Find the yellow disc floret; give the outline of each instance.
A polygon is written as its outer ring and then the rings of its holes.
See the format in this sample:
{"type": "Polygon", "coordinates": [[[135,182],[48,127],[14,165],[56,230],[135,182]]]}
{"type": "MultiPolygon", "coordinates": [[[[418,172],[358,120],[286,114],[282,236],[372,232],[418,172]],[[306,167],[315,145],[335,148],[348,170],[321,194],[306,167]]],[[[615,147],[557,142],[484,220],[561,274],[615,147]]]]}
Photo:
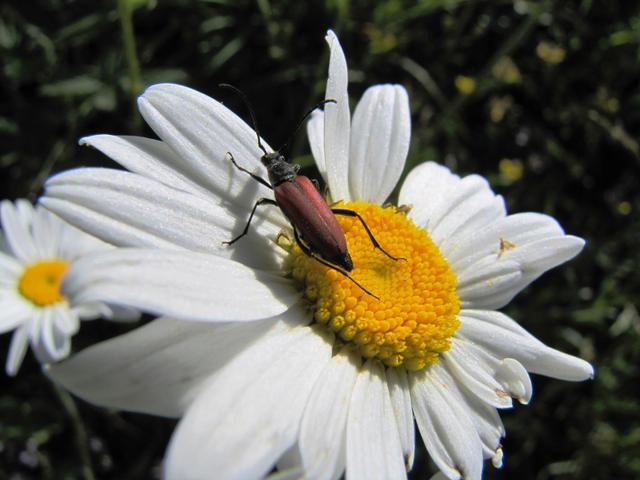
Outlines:
{"type": "Polygon", "coordinates": [[[378,242],[390,255],[402,258],[394,261],[374,246],[359,220],[353,217],[337,216],[345,234],[354,266],[350,276],[374,295],[369,295],[348,278],[307,256],[295,245],[291,246],[290,262],[292,275],[311,305],[314,321],[333,331],[342,342],[352,344],[363,357],[379,359],[390,367],[403,366],[409,370],[419,370],[438,361],[439,354],[449,349],[452,336],[458,327],[459,299],[456,292],[456,278],[451,268],[425,230],[418,227],[399,209],[382,207],[364,202],[350,202],[338,206],[355,211],[362,216],[378,242]]]}
{"type": "Polygon", "coordinates": [[[19,281],[18,288],[21,295],[37,306],[47,306],[67,299],[61,294],[60,289],[63,277],[69,266],[67,262],[62,260],[55,259],[40,261],[29,265],[24,271],[19,281]]]}

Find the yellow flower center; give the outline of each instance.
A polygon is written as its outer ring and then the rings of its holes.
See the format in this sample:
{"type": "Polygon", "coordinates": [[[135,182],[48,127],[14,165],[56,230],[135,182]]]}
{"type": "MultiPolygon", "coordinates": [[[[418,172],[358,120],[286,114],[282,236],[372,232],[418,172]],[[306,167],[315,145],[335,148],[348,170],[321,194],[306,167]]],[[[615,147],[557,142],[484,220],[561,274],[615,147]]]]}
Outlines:
{"type": "Polygon", "coordinates": [[[452,336],[459,326],[457,315],[460,309],[455,274],[425,230],[416,226],[404,213],[395,208],[386,208],[363,202],[350,202],[338,206],[359,212],[381,246],[392,256],[403,258],[394,261],[374,247],[360,221],[355,217],[338,216],[338,220],[344,231],[354,266],[350,276],[377,297],[368,294],[347,278],[304,254],[297,245],[291,245],[289,258],[292,276],[311,305],[314,321],[333,331],[342,342],[353,345],[362,357],[379,359],[390,367],[403,366],[409,370],[419,370],[438,361],[439,355],[450,348],[452,336]]]}
{"type": "Polygon", "coordinates": [[[60,289],[63,277],[69,266],[67,262],[62,260],[55,259],[40,261],[29,265],[25,270],[19,281],[18,289],[23,296],[37,306],[47,306],[67,299],[60,293],[60,289]]]}

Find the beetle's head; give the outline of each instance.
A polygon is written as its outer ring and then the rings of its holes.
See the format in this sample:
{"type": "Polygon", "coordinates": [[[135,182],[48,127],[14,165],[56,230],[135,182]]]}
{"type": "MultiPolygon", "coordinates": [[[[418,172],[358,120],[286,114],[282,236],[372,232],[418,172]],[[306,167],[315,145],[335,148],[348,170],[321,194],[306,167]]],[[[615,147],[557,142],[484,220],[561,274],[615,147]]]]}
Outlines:
{"type": "Polygon", "coordinates": [[[266,153],[261,157],[261,161],[268,171],[274,168],[277,168],[278,164],[284,163],[287,164],[285,157],[277,151],[275,152],[266,153]]]}
{"type": "Polygon", "coordinates": [[[261,161],[267,169],[271,184],[275,187],[285,181],[290,181],[294,179],[298,171],[298,167],[289,163],[281,153],[277,152],[272,152],[270,153],[266,153],[261,157],[261,161]]]}

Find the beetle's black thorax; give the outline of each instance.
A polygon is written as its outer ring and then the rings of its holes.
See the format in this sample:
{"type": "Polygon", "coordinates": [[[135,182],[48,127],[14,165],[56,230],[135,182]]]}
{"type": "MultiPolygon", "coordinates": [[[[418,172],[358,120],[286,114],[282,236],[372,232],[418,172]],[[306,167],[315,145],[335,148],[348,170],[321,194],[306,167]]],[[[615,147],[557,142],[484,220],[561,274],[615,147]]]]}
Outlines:
{"type": "Polygon", "coordinates": [[[296,177],[298,170],[298,166],[288,163],[283,155],[278,152],[266,153],[261,157],[261,161],[268,171],[269,181],[274,188],[286,181],[291,181],[296,177]]]}

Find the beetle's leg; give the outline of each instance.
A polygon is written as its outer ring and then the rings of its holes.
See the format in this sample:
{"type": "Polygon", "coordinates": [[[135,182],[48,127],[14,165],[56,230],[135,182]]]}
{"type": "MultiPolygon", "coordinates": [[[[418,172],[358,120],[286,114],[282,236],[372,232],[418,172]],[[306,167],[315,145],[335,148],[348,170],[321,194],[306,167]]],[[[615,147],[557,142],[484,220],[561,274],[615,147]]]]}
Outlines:
{"type": "Polygon", "coordinates": [[[388,257],[394,261],[401,260],[406,260],[406,258],[393,256],[383,249],[379,243],[375,238],[373,234],[360,214],[355,211],[346,209],[331,209],[334,214],[354,217],[358,218],[361,223],[365,229],[374,247],[378,249],[388,257]]]}
{"type": "Polygon", "coordinates": [[[269,182],[268,182],[259,176],[242,167],[237,164],[233,156],[230,152],[226,152],[234,166],[241,171],[248,174],[249,175],[255,180],[262,184],[270,189],[273,189],[269,182]]]}
{"type": "Polygon", "coordinates": [[[223,241],[222,243],[226,245],[231,245],[247,234],[249,227],[258,206],[265,204],[277,206],[277,204],[274,200],[267,198],[260,198],[255,204],[252,210],[246,225],[242,233],[230,241],[223,241]]]}
{"type": "Polygon", "coordinates": [[[320,185],[317,179],[313,178],[311,179],[310,179],[313,184],[318,192],[321,193],[322,193],[320,189],[320,185]]]}
{"type": "Polygon", "coordinates": [[[303,252],[306,255],[314,259],[320,263],[336,271],[344,276],[353,282],[357,286],[367,294],[373,297],[378,300],[381,299],[363,286],[352,277],[346,272],[336,266],[325,260],[314,252],[307,246],[303,243],[299,235],[298,231],[294,228],[294,234],[295,240],[298,246],[303,252]]]}

